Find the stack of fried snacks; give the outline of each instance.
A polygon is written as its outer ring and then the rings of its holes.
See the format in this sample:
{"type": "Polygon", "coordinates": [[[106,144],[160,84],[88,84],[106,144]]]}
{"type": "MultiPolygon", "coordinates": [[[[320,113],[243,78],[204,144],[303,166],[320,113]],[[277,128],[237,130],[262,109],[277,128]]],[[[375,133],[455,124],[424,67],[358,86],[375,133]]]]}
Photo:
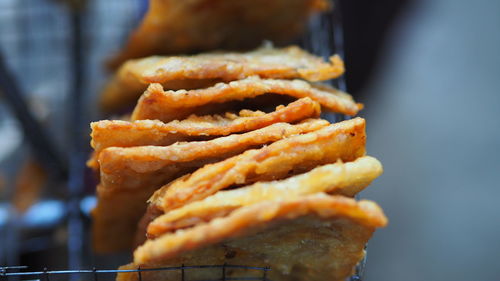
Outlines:
{"type": "Polygon", "coordinates": [[[271,40],[275,43],[286,43],[300,35],[312,14],[323,11],[330,6],[327,0],[254,0],[250,1],[220,0],[186,0],[182,1],[170,0],[150,0],[148,12],[140,25],[131,35],[124,49],[108,62],[110,67],[116,67],[129,59],[153,55],[168,55],[190,52],[196,52],[219,48],[232,50],[254,48],[264,40],[271,40]]]}
{"type": "MultiPolygon", "coordinates": [[[[343,62],[335,55],[328,63],[296,47],[277,49],[269,47],[245,53],[219,54],[203,54],[185,57],[148,58],[127,62],[113,79],[104,94],[118,101],[120,93],[124,99],[138,100],[129,120],[105,120],[92,123],[92,146],[95,150],[88,164],[100,173],[100,181],[97,190],[98,203],[93,213],[93,230],[94,246],[97,252],[106,253],[136,248],[133,263],[122,267],[126,269],[228,263],[272,267],[268,277],[272,280],[342,280],[351,274],[354,267],[364,254],[364,246],[376,228],[385,226],[387,221],[381,209],[373,202],[351,199],[382,173],[380,161],[366,155],[365,120],[358,117],[333,124],[319,118],[321,110],[354,116],[362,107],[347,94],[319,82],[337,77],[343,73],[343,62]],[[169,83],[188,85],[186,89],[164,90],[169,83]],[[202,85],[212,79],[220,81],[214,85],[202,85]],[[136,92],[142,90],[140,99],[136,92]]],[[[178,271],[150,271],[142,275],[142,280],[176,280],[180,278],[178,271]]],[[[120,273],[117,280],[137,280],[136,273],[120,273]]],[[[203,271],[203,279],[219,278],[220,272],[203,271]]],[[[228,277],[241,277],[242,271],[228,270],[228,277]]]]}

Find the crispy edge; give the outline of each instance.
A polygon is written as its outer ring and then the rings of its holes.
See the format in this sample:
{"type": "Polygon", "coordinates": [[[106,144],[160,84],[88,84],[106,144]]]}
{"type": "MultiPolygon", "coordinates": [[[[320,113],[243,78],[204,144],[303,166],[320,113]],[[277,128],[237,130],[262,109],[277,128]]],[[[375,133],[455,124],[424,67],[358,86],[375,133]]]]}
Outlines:
{"type": "Polygon", "coordinates": [[[269,126],[242,134],[235,134],[206,141],[197,141],[173,144],[169,146],[156,146],[118,147],[110,147],[103,150],[99,156],[99,160],[101,171],[101,180],[105,181],[107,174],[119,173],[124,175],[123,171],[132,171],[138,173],[146,173],[158,170],[165,166],[183,162],[196,161],[200,159],[214,157],[219,157],[230,154],[240,153],[248,148],[266,144],[299,134],[313,132],[322,129],[330,124],[325,120],[319,119],[307,119],[297,124],[276,123],[269,126]]]}
{"type": "Polygon", "coordinates": [[[243,53],[205,53],[193,56],[175,57],[153,57],[129,61],[128,72],[144,83],[163,83],[167,81],[183,79],[197,79],[218,78],[224,81],[236,80],[256,75],[263,78],[282,79],[290,79],[299,78],[314,82],[337,78],[345,72],[345,66],[343,60],[337,55],[331,56],[328,62],[296,46],[292,45],[284,48],[275,48],[267,46],[261,47],[249,52],[243,53]],[[180,64],[184,68],[179,68],[180,64]]]}
{"type": "Polygon", "coordinates": [[[293,102],[285,106],[277,106],[274,112],[266,113],[258,111],[241,110],[238,115],[227,113],[223,116],[217,115],[198,116],[192,115],[185,119],[180,121],[176,120],[166,123],[156,120],[140,120],[132,122],[117,120],[103,120],[91,123],[91,145],[95,150],[97,154],[102,150],[108,147],[125,147],[151,145],[169,145],[179,141],[187,140],[191,137],[200,136],[224,136],[233,133],[244,132],[262,128],[278,122],[286,122],[293,123],[309,117],[318,117],[320,113],[320,107],[318,103],[307,97],[293,102]]]}
{"type": "Polygon", "coordinates": [[[365,188],[383,172],[382,164],[376,158],[365,156],[348,163],[339,162],[318,167],[306,173],[278,181],[268,182],[260,182],[249,186],[227,191],[220,191],[202,200],[193,202],[172,210],[158,217],[149,224],[147,231],[150,238],[181,228],[190,227],[199,223],[209,221],[217,217],[224,216],[238,208],[262,201],[295,198],[300,196],[322,192],[353,196],[365,188]]]}
{"type": "Polygon", "coordinates": [[[214,164],[206,165],[193,173],[187,179],[177,180],[164,191],[164,195],[161,200],[161,205],[165,212],[191,202],[200,200],[220,190],[235,184],[244,184],[260,180],[269,180],[278,179],[288,176],[290,172],[304,172],[322,164],[332,163],[340,159],[344,161],[351,161],[365,154],[365,147],[366,139],[364,118],[356,118],[336,123],[310,133],[290,137],[273,143],[261,149],[249,150],[241,154],[214,164]]]}
{"type": "Polygon", "coordinates": [[[352,199],[340,196],[329,196],[321,193],[290,200],[284,200],[266,201],[237,209],[227,217],[214,219],[208,223],[198,225],[192,228],[164,235],[154,240],[149,240],[134,251],[134,263],[143,264],[174,257],[184,252],[222,241],[226,239],[241,236],[255,228],[281,219],[288,220],[310,214],[314,214],[322,218],[336,218],[341,217],[350,219],[369,228],[384,227],[387,223],[387,219],[376,203],[364,200],[357,202],[352,199]]]}
{"type": "Polygon", "coordinates": [[[185,117],[194,112],[201,107],[213,103],[218,104],[236,100],[242,100],[246,98],[253,98],[267,93],[271,93],[290,96],[298,99],[308,97],[318,102],[328,110],[349,115],[356,115],[363,105],[356,104],[350,95],[341,91],[325,85],[313,84],[300,80],[286,80],[264,79],[254,76],[243,79],[226,83],[219,83],[212,87],[203,89],[191,90],[165,91],[160,84],[151,84],[139,100],[133,112],[132,117],[133,120],[149,119],[159,119],[164,121],[168,121],[185,117]]]}
{"type": "Polygon", "coordinates": [[[160,83],[167,89],[174,90],[204,88],[221,81],[232,81],[255,75],[265,78],[288,79],[300,78],[312,81],[320,81],[332,79],[341,76],[345,70],[344,63],[338,55],[331,56],[329,62],[325,62],[322,58],[315,56],[296,46],[290,46],[280,49],[269,47],[262,47],[246,53],[207,53],[190,56],[182,56],[164,57],[154,56],[140,59],[130,60],[124,63],[105,86],[102,91],[100,102],[101,109],[108,112],[119,109],[127,105],[132,105],[141,95],[149,83],[160,83]],[[270,64],[269,61],[280,61],[282,64],[270,64]],[[288,64],[282,62],[293,62],[288,64]]]}

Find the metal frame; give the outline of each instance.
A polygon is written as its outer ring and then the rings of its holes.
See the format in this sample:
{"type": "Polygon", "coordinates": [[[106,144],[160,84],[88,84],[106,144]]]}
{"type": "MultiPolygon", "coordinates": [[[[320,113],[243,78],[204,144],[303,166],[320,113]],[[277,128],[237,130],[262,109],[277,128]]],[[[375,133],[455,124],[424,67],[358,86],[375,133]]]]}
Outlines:
{"type": "MultiPolygon", "coordinates": [[[[84,234],[83,218],[78,206],[82,197],[84,187],[83,179],[85,170],[84,163],[85,157],[83,127],[88,120],[88,112],[85,106],[91,93],[95,92],[103,76],[102,71],[97,73],[92,68],[96,60],[102,59],[101,55],[93,53],[84,47],[89,38],[100,36],[92,33],[92,23],[103,19],[100,15],[103,11],[110,12],[119,8],[132,10],[132,1],[139,3],[144,0],[129,0],[127,9],[124,0],[87,0],[87,7],[56,7],[55,3],[49,0],[30,0],[25,1],[19,0],[18,4],[12,4],[20,13],[14,34],[3,34],[0,27],[0,44],[9,44],[17,47],[5,49],[6,53],[13,52],[19,54],[11,62],[14,72],[20,78],[25,70],[34,66],[39,71],[48,65],[64,66],[60,77],[69,77],[71,81],[56,81],[61,84],[59,95],[63,95],[68,111],[64,112],[68,117],[66,128],[71,134],[62,137],[69,140],[68,149],[69,153],[68,198],[66,198],[68,205],[68,264],[70,268],[81,268],[84,263],[82,259],[84,234]],[[55,56],[44,57],[36,48],[25,57],[19,53],[29,46],[30,42],[43,39],[49,41],[51,37],[60,36],[52,45],[63,48],[59,42],[65,40],[69,43],[55,56]],[[44,25],[57,27],[61,34],[56,35],[31,22],[21,24],[23,18],[28,20],[29,15],[35,15],[39,18],[48,19],[57,15],[56,23],[51,23],[44,25]],[[37,9],[33,2],[40,4],[43,9],[37,9]],[[60,26],[61,22],[65,22],[68,26],[60,26]],[[58,8],[58,13],[51,9],[58,8]],[[27,36],[22,32],[29,31],[27,36]],[[23,10],[24,6],[30,9],[23,10]]],[[[84,274],[93,274],[95,281],[103,274],[126,272],[137,272],[139,280],[142,280],[141,272],[163,270],[180,270],[183,281],[185,271],[206,268],[221,268],[221,280],[267,280],[268,267],[255,267],[223,264],[215,265],[187,266],[130,270],[91,269],[87,270],[67,270],[19,271],[27,268],[23,266],[11,267],[0,267],[0,280],[8,280],[12,278],[39,277],[49,281],[52,276],[66,275],[71,280],[76,280],[84,274]],[[238,268],[262,271],[262,277],[248,277],[232,278],[226,277],[226,268],[238,268]]],[[[327,57],[334,52],[343,57],[343,45],[342,22],[338,0],[332,0],[336,9],[321,16],[312,19],[309,29],[299,43],[302,47],[320,56],[327,57]]],[[[97,33],[102,32],[102,37],[113,36],[115,45],[121,35],[116,34],[117,29],[107,26],[102,26],[102,30],[93,31],[97,33]]],[[[349,279],[353,281],[361,281],[364,272],[365,259],[358,264],[355,274],[349,279]]],[[[343,120],[350,117],[337,114],[325,114],[323,117],[333,122],[343,120]]],[[[345,79],[343,76],[331,82],[341,90],[346,91],[345,79]]],[[[131,28],[138,19],[133,17],[127,25],[131,28]]],[[[0,14],[9,12],[0,5],[0,14]]],[[[19,92],[26,91],[26,85],[21,85],[19,92]]],[[[28,79],[36,73],[30,69],[28,79]]],[[[40,142],[39,138],[34,138],[35,144],[40,142]]],[[[97,45],[103,47],[102,42],[98,40],[97,45]]],[[[53,142],[48,145],[57,146],[53,142]]],[[[41,73],[45,78],[47,73],[41,73]]]]}
{"type": "Polygon", "coordinates": [[[0,267],[0,280],[9,280],[9,277],[38,277],[46,281],[50,281],[51,276],[62,275],[78,275],[78,278],[85,274],[92,274],[93,278],[93,281],[99,281],[99,275],[103,274],[135,272],[138,274],[138,280],[142,281],[142,272],[157,271],[181,271],[181,281],[185,281],[185,273],[187,270],[198,269],[204,269],[208,268],[215,269],[221,269],[221,275],[220,279],[202,280],[199,281],[218,281],[222,280],[226,281],[235,280],[251,280],[270,281],[267,277],[268,271],[272,270],[268,267],[260,267],[237,265],[224,264],[220,265],[201,265],[187,266],[183,265],[176,267],[171,267],[151,268],[123,270],[113,269],[110,270],[106,269],[96,269],[96,268],[84,270],[48,270],[46,267],[43,271],[9,272],[11,270],[19,270],[28,268],[24,266],[0,267]],[[262,272],[262,276],[258,277],[226,277],[226,269],[231,269],[229,268],[236,269],[254,270],[262,272]]]}

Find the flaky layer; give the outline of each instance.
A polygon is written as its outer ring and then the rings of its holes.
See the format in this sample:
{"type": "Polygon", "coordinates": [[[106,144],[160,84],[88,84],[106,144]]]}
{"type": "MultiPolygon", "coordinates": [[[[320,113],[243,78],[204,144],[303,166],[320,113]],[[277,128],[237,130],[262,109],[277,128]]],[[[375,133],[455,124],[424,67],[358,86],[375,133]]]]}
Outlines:
{"type": "Polygon", "coordinates": [[[210,136],[223,136],[235,133],[251,131],[265,127],[275,123],[282,122],[293,123],[311,117],[318,117],[320,113],[320,108],[318,103],[308,98],[303,98],[284,106],[278,106],[275,111],[268,113],[259,111],[241,110],[238,114],[228,113],[224,115],[214,115],[200,116],[192,115],[180,121],[176,120],[166,123],[156,120],[140,120],[132,122],[117,120],[104,120],[90,123],[92,128],[91,137],[92,137],[91,144],[97,154],[102,150],[108,147],[126,147],[152,145],[159,145],[164,146],[172,144],[178,141],[184,141],[191,140],[197,137],[210,136]]]}
{"type": "Polygon", "coordinates": [[[309,172],[279,181],[261,182],[248,186],[227,191],[220,191],[202,200],[190,203],[161,215],[148,225],[148,236],[156,237],[164,233],[192,226],[202,222],[207,222],[215,218],[224,216],[238,208],[268,200],[284,200],[321,192],[353,196],[362,190],[382,173],[382,166],[378,160],[368,156],[358,158],[353,162],[329,164],[314,169],[309,172]]]}
{"type": "Polygon", "coordinates": [[[308,171],[319,165],[335,162],[339,159],[345,161],[351,161],[365,154],[365,144],[366,140],[365,129],[365,120],[361,118],[357,118],[330,125],[317,131],[301,135],[294,136],[278,141],[260,149],[248,150],[241,154],[217,163],[204,166],[186,178],[177,180],[168,187],[158,191],[161,195],[161,207],[166,211],[179,207],[187,203],[203,199],[220,190],[235,185],[245,184],[260,181],[281,179],[289,175],[308,171]]]}
{"type": "Polygon", "coordinates": [[[206,141],[198,141],[178,143],[167,146],[141,146],[124,148],[118,147],[109,147],[101,152],[99,158],[101,178],[102,184],[111,189],[141,188],[142,185],[136,185],[144,179],[150,185],[154,179],[160,179],[164,173],[160,171],[165,168],[170,169],[174,166],[185,167],[199,167],[206,163],[210,163],[227,158],[240,153],[250,148],[258,147],[292,136],[315,131],[325,127],[329,124],[327,121],[318,119],[309,119],[297,124],[278,123],[256,130],[241,134],[235,134],[206,141]]]}
{"type": "Polygon", "coordinates": [[[278,123],[248,133],[231,135],[207,141],[191,142],[170,145],[165,147],[153,146],[131,147],[127,148],[111,147],[104,149],[99,156],[101,183],[97,191],[98,205],[93,213],[94,233],[94,239],[97,252],[109,252],[132,248],[136,226],[147,207],[146,201],[156,189],[169,182],[206,164],[224,160],[247,149],[261,146],[283,138],[320,129],[328,125],[328,121],[316,119],[310,119],[294,125],[286,123],[278,123]],[[120,236],[120,239],[114,239],[113,236],[120,236]]]}
{"type": "MultiPolygon", "coordinates": [[[[134,265],[130,265],[125,268],[175,266],[183,263],[188,265],[229,263],[271,267],[268,277],[272,280],[290,280],[290,275],[299,280],[341,280],[351,274],[354,266],[363,256],[363,248],[375,228],[386,226],[387,220],[382,211],[375,203],[368,201],[357,202],[349,198],[316,194],[289,200],[266,201],[240,208],[226,217],[213,220],[186,230],[180,230],[174,233],[164,235],[157,239],[148,241],[134,252],[134,265]]],[[[143,275],[144,280],[173,280],[178,273],[174,272],[166,273],[157,272],[143,275]]],[[[138,274],[119,274],[118,280],[134,280],[138,274]]],[[[228,276],[237,277],[242,275],[235,271],[229,271],[228,276]]]]}
{"type": "Polygon", "coordinates": [[[101,99],[101,107],[108,111],[119,109],[125,106],[134,104],[146,88],[149,83],[161,83],[165,89],[171,90],[205,88],[218,82],[237,80],[256,75],[263,78],[278,79],[292,79],[299,78],[314,81],[321,81],[339,77],[344,71],[344,63],[338,56],[332,56],[329,62],[324,62],[322,58],[314,56],[295,46],[280,49],[269,47],[265,47],[244,53],[209,53],[190,56],[158,57],[152,57],[128,61],[122,66],[111,80],[104,88],[101,99]]]}
{"type": "Polygon", "coordinates": [[[236,100],[242,100],[246,98],[252,98],[269,93],[290,96],[296,98],[301,98],[308,97],[320,103],[322,106],[331,111],[351,115],[355,115],[363,106],[354,102],[351,96],[336,89],[323,85],[314,85],[302,80],[290,80],[262,79],[255,76],[227,83],[221,83],[209,88],[193,90],[164,91],[163,87],[159,84],[151,84],[139,100],[132,115],[132,120],[151,119],[158,119],[166,122],[176,119],[181,119],[201,109],[206,110],[206,106],[216,107],[225,102],[236,100]]]}

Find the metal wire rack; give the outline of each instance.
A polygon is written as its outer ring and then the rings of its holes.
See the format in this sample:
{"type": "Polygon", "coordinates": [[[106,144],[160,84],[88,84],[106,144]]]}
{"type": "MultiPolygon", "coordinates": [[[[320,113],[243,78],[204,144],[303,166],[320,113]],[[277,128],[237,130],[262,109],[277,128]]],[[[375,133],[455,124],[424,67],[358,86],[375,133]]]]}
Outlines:
{"type": "Polygon", "coordinates": [[[179,271],[181,277],[180,281],[184,281],[190,270],[207,269],[213,269],[220,270],[220,278],[216,279],[199,280],[202,281],[218,281],[222,280],[226,281],[235,280],[250,280],[271,281],[267,278],[267,274],[271,269],[268,267],[258,267],[239,265],[223,264],[221,265],[203,265],[189,266],[183,265],[176,267],[165,267],[124,270],[110,269],[97,269],[95,268],[87,270],[49,270],[45,268],[41,271],[32,271],[24,272],[19,270],[28,268],[25,266],[0,267],[0,276],[2,280],[11,280],[8,278],[29,278],[34,277],[40,280],[48,281],[53,280],[57,276],[74,276],[83,277],[92,276],[89,278],[94,281],[103,280],[102,276],[111,274],[135,272],[139,281],[142,281],[142,273],[150,271],[179,271]],[[227,269],[235,269],[250,270],[258,272],[261,272],[259,277],[228,277],[226,273],[227,269]]]}
{"type": "MultiPolygon", "coordinates": [[[[63,212],[67,240],[65,258],[67,268],[84,268],[95,262],[89,260],[85,250],[87,238],[85,221],[87,217],[80,207],[85,192],[84,173],[85,144],[87,140],[84,129],[97,112],[93,105],[99,88],[107,77],[102,68],[102,62],[107,55],[122,44],[128,33],[137,23],[145,11],[147,0],[86,0],[86,9],[73,10],[63,2],[78,2],[80,1],[30,0],[7,0],[0,2],[0,52],[4,54],[6,64],[19,84],[19,95],[41,100],[48,108],[49,115],[36,116],[53,138],[53,147],[59,147],[61,151],[71,151],[66,155],[62,155],[68,167],[67,177],[62,180],[67,193],[58,199],[65,205],[63,212]]],[[[96,281],[112,280],[114,274],[121,272],[137,272],[140,281],[142,272],[162,270],[175,270],[181,272],[181,281],[192,270],[208,269],[220,270],[221,276],[218,280],[266,280],[270,268],[223,264],[219,265],[187,266],[131,270],[114,270],[92,268],[87,270],[55,270],[27,271],[27,266],[16,266],[0,267],[0,280],[79,280],[91,278],[96,281]],[[260,272],[260,276],[231,278],[226,276],[226,269],[242,269],[260,272]]],[[[342,23],[338,0],[333,0],[336,9],[311,20],[308,30],[298,44],[311,52],[326,58],[333,53],[343,56],[342,23]]],[[[0,224],[0,240],[5,241],[2,233],[7,232],[10,241],[8,246],[21,244],[13,230],[20,228],[13,223],[5,225],[0,224]]],[[[0,246],[0,264],[16,264],[19,260],[10,258],[19,248],[3,251],[8,258],[2,258],[2,246],[0,246]]],[[[362,281],[365,259],[357,267],[351,281],[362,281]]],[[[345,115],[331,114],[323,117],[333,122],[348,119],[345,115]]],[[[331,82],[340,89],[346,91],[345,79],[342,77],[331,82]]],[[[30,137],[36,142],[44,138],[30,137]]]]}

